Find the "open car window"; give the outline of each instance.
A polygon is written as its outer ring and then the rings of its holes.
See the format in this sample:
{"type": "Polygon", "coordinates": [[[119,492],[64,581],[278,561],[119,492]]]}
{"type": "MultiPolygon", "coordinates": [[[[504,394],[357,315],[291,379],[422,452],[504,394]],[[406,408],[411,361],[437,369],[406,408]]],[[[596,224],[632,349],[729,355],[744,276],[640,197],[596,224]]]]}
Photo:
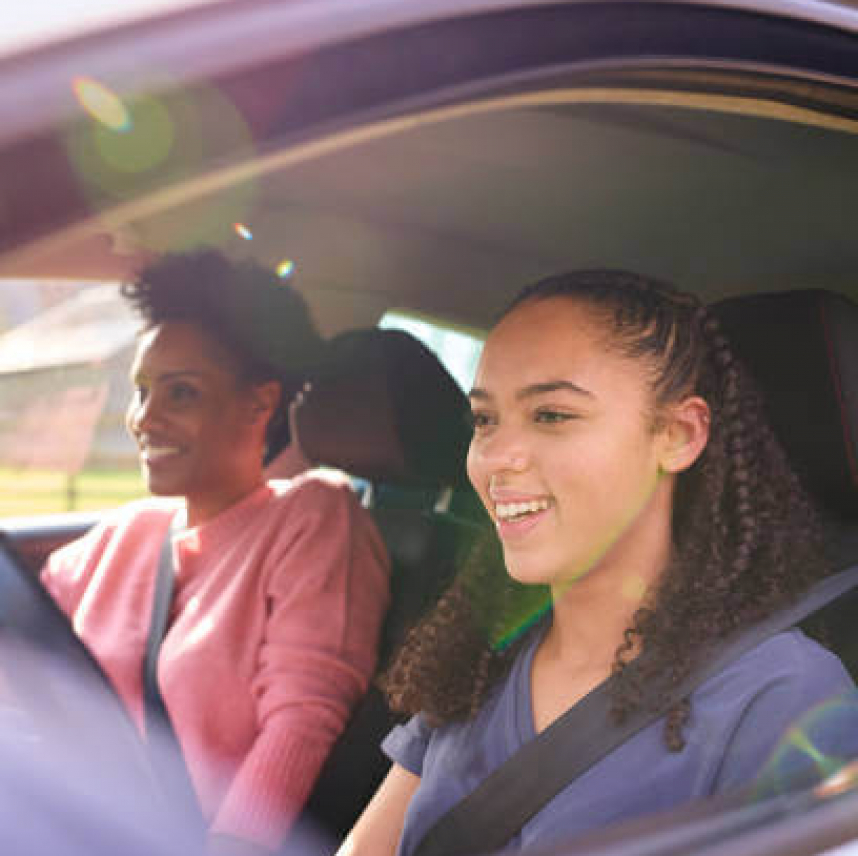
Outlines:
{"type": "Polygon", "coordinates": [[[111,508],[143,493],[134,447],[124,428],[124,415],[130,390],[129,372],[138,324],[112,284],[5,280],[0,283],[0,516],[9,517],[111,508]]]}
{"type": "Polygon", "coordinates": [[[410,334],[419,340],[431,350],[455,379],[465,393],[471,389],[484,338],[475,332],[466,332],[437,319],[432,319],[394,310],[386,312],[379,322],[379,327],[383,329],[398,329],[410,334]]]}

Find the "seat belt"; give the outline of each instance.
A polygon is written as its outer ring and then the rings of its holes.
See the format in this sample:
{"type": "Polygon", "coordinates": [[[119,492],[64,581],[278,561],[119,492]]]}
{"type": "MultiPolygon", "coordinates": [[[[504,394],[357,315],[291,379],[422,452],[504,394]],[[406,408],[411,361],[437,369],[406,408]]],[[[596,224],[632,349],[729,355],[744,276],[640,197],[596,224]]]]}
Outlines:
{"type": "Polygon", "coordinates": [[[454,806],[431,827],[413,851],[413,856],[476,856],[499,850],[547,803],[569,784],[622,743],[657,720],[709,678],[718,674],[730,663],[768,638],[797,624],[858,585],[858,565],[827,578],[814,586],[798,601],[727,639],[703,659],[682,682],[653,704],[644,704],[622,722],[612,727],[610,719],[611,693],[617,677],[607,679],[532,740],[525,744],[489,776],[471,793],[454,806]]]}
{"type": "Polygon", "coordinates": [[[160,650],[167,628],[175,575],[172,550],[172,537],[175,524],[171,521],[166,530],[160,551],[156,576],[150,624],[143,667],[143,692],[145,723],[145,737],[155,772],[171,805],[178,806],[181,816],[194,825],[204,828],[202,814],[190,776],[158,684],[157,671],[160,650]]]}

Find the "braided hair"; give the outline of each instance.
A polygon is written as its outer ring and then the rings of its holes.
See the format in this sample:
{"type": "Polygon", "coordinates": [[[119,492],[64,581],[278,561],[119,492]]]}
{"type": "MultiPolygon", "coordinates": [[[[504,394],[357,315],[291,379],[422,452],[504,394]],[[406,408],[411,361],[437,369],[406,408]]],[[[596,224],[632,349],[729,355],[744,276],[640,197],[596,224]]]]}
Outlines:
{"type": "MultiPolygon", "coordinates": [[[[523,290],[501,317],[526,303],[562,296],[587,306],[609,331],[608,346],[631,358],[643,360],[649,368],[655,410],[694,394],[709,404],[711,419],[709,441],[697,461],[677,478],[671,521],[674,550],[651,598],[635,612],[615,655],[611,714],[618,723],[648,700],[681,683],[708,648],[741,627],[755,623],[797,597],[826,572],[816,514],[767,422],[760,394],[734,355],[713,314],[694,297],[661,282],[623,271],[598,270],[567,273],[545,279],[523,290]]],[[[407,638],[383,681],[392,707],[406,714],[421,711],[432,725],[476,715],[492,685],[505,674],[525,635],[510,646],[502,633],[507,626],[524,626],[521,603],[537,612],[547,609],[547,592],[540,599],[505,574],[494,533],[484,535],[447,593],[407,638]],[[455,675],[448,673],[448,663],[456,663],[455,675]]],[[[667,748],[679,752],[691,708],[688,698],[666,714],[664,736],[667,748]]]]}

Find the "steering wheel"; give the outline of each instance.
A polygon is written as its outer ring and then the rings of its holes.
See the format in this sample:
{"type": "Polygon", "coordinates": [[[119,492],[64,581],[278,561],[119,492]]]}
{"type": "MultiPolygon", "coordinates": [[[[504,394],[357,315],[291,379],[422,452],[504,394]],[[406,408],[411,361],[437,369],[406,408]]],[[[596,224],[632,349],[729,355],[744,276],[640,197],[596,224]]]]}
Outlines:
{"type": "MultiPolygon", "coordinates": [[[[0,825],[0,843],[4,852],[97,854],[115,852],[153,856],[200,853],[202,844],[199,808],[189,806],[162,776],[166,753],[177,755],[174,742],[154,735],[145,743],[107,678],[46,590],[21,561],[7,536],[0,532],[0,784],[2,811],[16,815],[0,825]]],[[[174,756],[169,763],[184,763],[174,756]]]]}

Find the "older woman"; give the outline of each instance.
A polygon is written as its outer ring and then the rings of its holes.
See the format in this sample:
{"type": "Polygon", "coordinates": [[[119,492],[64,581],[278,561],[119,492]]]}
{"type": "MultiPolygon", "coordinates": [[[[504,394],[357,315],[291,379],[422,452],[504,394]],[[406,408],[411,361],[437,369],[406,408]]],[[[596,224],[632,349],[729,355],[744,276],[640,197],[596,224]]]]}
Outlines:
{"type": "Polygon", "coordinates": [[[309,473],[288,482],[265,482],[262,466],[289,442],[288,405],[305,381],[305,367],[316,359],[321,345],[300,295],[270,272],[251,263],[234,264],[214,251],[164,257],[122,290],[144,320],[132,369],[133,393],[126,418],[152,498],[118,509],[86,536],[49,557],[42,578],[108,676],[139,727],[146,730],[143,671],[162,542],[171,538],[173,589],[166,632],[158,657],[158,683],[208,829],[210,852],[252,852],[277,848],[305,801],[322,763],[374,670],[378,632],[388,602],[387,556],[377,531],[347,485],[309,473]]]}

